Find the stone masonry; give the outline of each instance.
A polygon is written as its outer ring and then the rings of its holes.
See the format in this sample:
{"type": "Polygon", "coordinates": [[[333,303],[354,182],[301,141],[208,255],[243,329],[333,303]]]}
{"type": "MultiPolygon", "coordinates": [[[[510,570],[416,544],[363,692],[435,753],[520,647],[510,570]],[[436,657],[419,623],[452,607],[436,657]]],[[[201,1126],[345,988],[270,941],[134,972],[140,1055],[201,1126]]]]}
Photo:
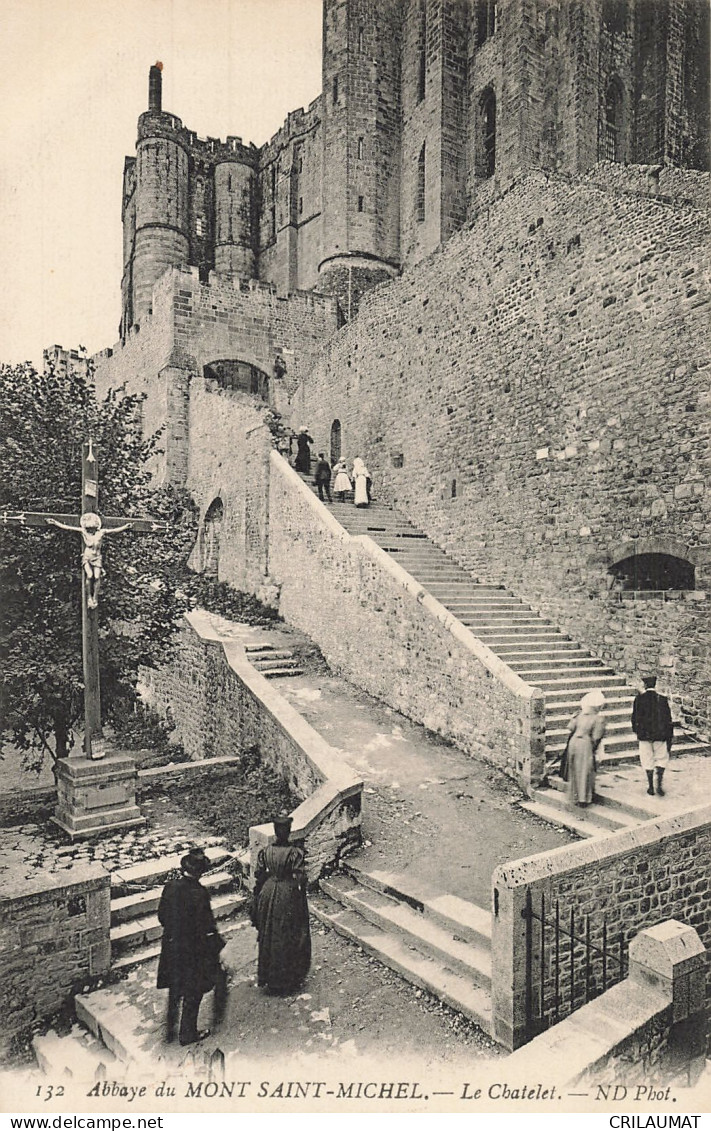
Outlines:
{"type": "Polygon", "coordinates": [[[334,337],[294,399],[294,415],[308,422],[318,446],[327,445],[333,420],[339,420],[343,454],[365,456],[379,496],[391,502],[483,582],[504,583],[618,670],[658,669],[687,721],[709,728],[709,618],[703,615],[711,576],[708,317],[709,309],[707,216],[696,204],[704,175],[677,171],[662,195],[643,195],[635,172],[624,183],[616,167],[601,166],[592,178],[568,179],[530,174],[490,208],[487,215],[419,267],[365,297],[357,321],[334,337]],[[632,553],[670,553],[693,564],[696,588],[639,599],[614,589],[612,566],[632,553]]]}

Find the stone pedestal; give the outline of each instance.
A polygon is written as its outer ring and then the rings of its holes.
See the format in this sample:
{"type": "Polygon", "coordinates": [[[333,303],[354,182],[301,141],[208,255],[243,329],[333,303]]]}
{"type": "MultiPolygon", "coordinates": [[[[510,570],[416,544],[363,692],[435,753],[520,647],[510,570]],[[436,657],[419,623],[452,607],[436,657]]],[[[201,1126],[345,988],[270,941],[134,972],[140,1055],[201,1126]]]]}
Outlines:
{"type": "Polygon", "coordinates": [[[144,825],[147,821],[141,814],[135,799],[137,775],[135,759],[127,754],[109,753],[100,760],[77,758],[59,759],[56,763],[57,785],[57,806],[53,821],[74,840],[144,825]]]}

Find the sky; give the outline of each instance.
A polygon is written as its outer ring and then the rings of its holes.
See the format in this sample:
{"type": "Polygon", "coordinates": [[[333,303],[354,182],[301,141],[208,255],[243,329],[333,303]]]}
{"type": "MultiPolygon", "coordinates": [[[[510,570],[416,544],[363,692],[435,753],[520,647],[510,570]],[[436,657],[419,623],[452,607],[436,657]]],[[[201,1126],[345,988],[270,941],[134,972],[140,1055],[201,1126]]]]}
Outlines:
{"type": "Polygon", "coordinates": [[[278,129],[288,112],[309,104],[321,91],[321,0],[3,0],[3,34],[0,38],[0,95],[4,112],[0,142],[0,275],[4,299],[0,305],[0,363],[30,360],[39,365],[44,347],[57,343],[69,349],[83,344],[91,353],[117,342],[122,264],[121,199],[124,157],[135,153],[137,117],[147,108],[148,68],[159,59],[163,64],[163,107],[203,137],[239,136],[260,146],[278,129]]]}

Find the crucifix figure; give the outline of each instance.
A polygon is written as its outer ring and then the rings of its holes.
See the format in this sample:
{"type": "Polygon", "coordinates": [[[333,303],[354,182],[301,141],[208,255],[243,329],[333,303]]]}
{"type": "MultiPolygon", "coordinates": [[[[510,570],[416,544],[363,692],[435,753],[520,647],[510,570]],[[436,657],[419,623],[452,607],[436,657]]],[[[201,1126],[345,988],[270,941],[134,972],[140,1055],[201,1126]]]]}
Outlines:
{"type": "Polygon", "coordinates": [[[98,498],[98,462],[91,439],[83,448],[82,473],[82,514],[78,516],[29,511],[11,514],[6,511],[0,515],[2,525],[29,526],[52,526],[81,533],[83,542],[82,563],[82,638],[85,712],[84,751],[88,758],[99,759],[105,757],[105,752],[101,720],[98,630],[98,597],[102,574],[102,543],[105,536],[130,529],[136,532],[158,532],[167,530],[166,523],[145,518],[132,518],[100,517],[96,509],[98,498]]]}

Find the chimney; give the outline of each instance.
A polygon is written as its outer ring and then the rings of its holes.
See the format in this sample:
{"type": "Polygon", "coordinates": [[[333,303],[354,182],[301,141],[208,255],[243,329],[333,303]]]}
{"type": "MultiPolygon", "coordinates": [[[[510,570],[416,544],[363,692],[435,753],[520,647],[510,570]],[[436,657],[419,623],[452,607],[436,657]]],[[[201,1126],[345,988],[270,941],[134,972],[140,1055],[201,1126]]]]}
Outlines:
{"type": "Polygon", "coordinates": [[[149,111],[152,112],[160,113],[162,109],[162,75],[163,63],[157,62],[150,68],[149,77],[149,111]]]}

